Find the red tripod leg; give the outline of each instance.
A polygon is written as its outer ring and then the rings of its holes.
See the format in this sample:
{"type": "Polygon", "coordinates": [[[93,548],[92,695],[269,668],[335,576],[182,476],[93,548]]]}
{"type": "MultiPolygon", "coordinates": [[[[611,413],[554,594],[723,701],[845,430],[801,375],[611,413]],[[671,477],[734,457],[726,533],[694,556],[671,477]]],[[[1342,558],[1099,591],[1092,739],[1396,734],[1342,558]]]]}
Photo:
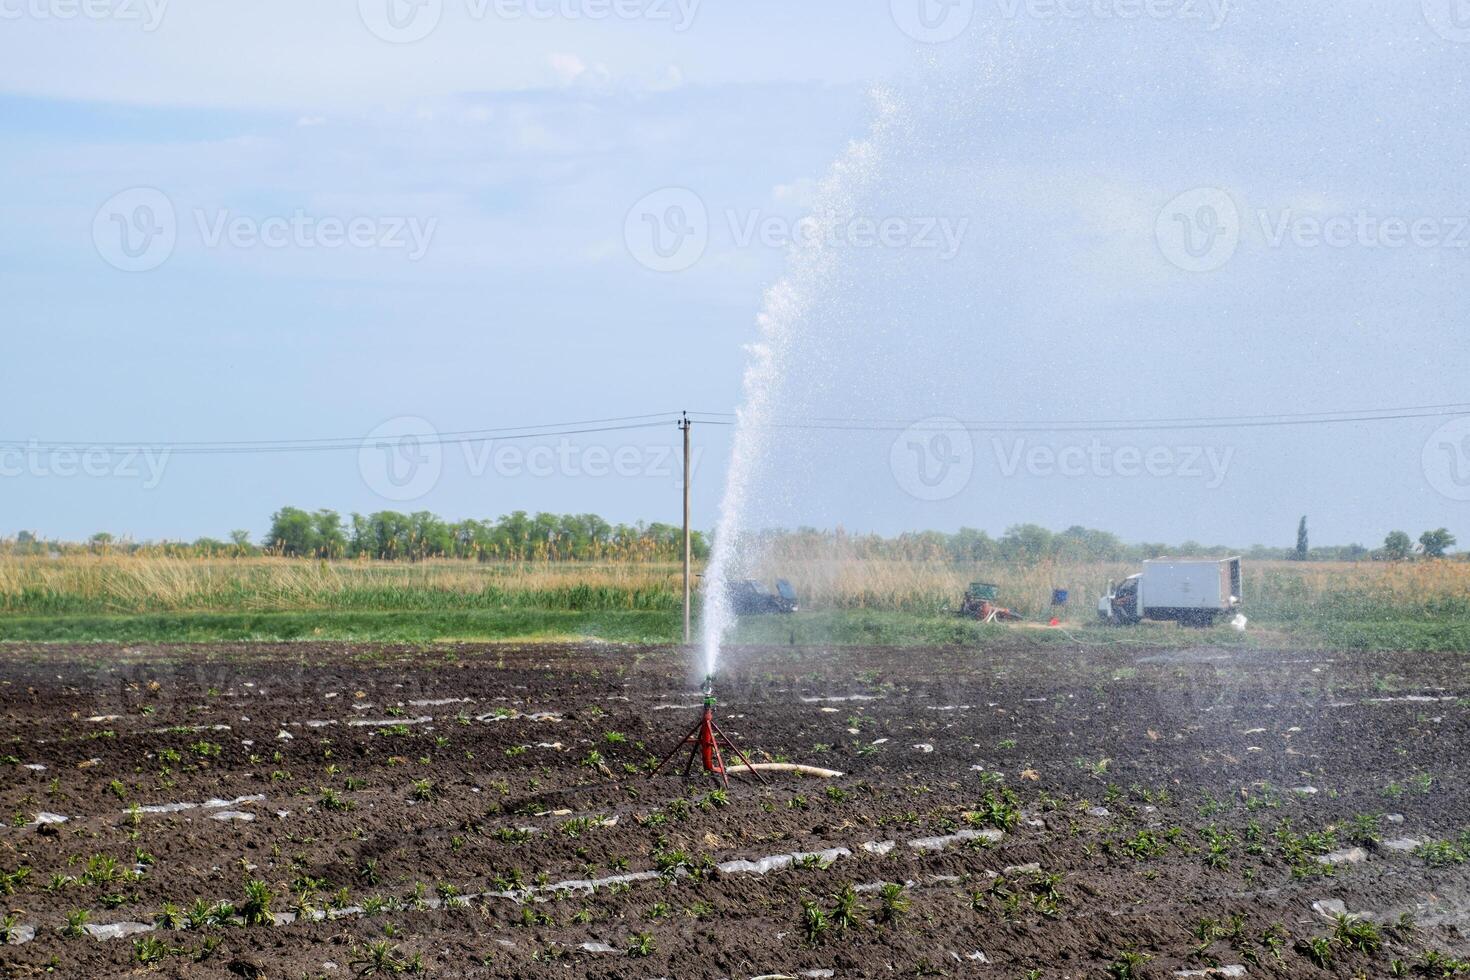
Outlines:
{"type": "Polygon", "coordinates": [[[725,741],[732,751],[744,765],[750,773],[755,777],[757,781],[763,784],[766,782],[764,778],[751,764],[737,745],[725,735],[716,724],[715,729],[717,737],[725,741]]]}
{"type": "Polygon", "coordinates": [[[711,771],[716,773],[720,777],[723,787],[728,789],[729,785],[728,777],[725,765],[720,751],[718,738],[713,737],[714,732],[711,732],[711,742],[714,758],[719,768],[711,771]]]}
{"type": "Polygon", "coordinates": [[[706,772],[717,772],[717,766],[723,769],[723,764],[718,761],[718,756],[712,711],[706,707],[703,717],[700,738],[700,748],[702,755],[702,762],[706,772]]]}
{"type": "Polygon", "coordinates": [[[692,729],[687,734],[650,774],[650,778],[655,775],[664,768],[673,757],[691,740],[697,741],[697,736],[703,721],[692,729]]]}
{"type": "Polygon", "coordinates": [[[700,735],[697,729],[695,734],[690,735],[690,752],[683,773],[683,778],[687,779],[691,774],[702,743],[700,735]]]}

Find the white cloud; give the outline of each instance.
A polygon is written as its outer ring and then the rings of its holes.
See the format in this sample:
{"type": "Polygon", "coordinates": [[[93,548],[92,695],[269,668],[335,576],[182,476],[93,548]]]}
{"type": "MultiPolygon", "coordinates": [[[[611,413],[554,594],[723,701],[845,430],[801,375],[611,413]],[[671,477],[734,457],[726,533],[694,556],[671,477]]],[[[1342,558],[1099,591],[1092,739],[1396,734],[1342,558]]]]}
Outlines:
{"type": "Polygon", "coordinates": [[[554,53],[548,56],[548,64],[562,85],[571,85],[588,71],[586,64],[579,56],[569,53],[554,53]]]}
{"type": "Polygon", "coordinates": [[[652,91],[671,91],[682,86],[685,80],[684,72],[679,66],[671,64],[665,67],[662,72],[649,83],[648,88],[652,91]]]}

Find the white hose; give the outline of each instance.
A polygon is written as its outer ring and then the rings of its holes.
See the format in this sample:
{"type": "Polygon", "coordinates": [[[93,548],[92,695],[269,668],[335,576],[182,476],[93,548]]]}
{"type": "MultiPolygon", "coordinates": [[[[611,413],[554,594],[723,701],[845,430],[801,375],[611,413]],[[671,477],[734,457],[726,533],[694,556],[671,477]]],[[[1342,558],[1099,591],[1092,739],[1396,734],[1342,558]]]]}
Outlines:
{"type": "MultiPolygon", "coordinates": [[[[843,776],[843,772],[818,767],[788,763],[760,763],[751,765],[750,769],[767,772],[787,772],[822,778],[837,778],[843,776]]],[[[746,767],[742,765],[729,767],[730,772],[737,773],[746,767]]]]}

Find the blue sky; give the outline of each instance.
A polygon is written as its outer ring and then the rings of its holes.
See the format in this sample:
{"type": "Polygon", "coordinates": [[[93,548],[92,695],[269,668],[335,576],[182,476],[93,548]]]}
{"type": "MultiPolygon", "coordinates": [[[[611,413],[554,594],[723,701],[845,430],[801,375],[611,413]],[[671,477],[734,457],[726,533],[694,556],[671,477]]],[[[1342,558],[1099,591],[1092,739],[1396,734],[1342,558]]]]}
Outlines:
{"type": "MultiPolygon", "coordinates": [[[[1470,37],[1450,0],[1394,4],[1103,0],[851,1],[469,0],[209,3],[115,0],[68,19],[68,0],[0,0],[0,280],[7,351],[0,365],[6,440],[67,444],[354,437],[421,418],[438,432],[682,410],[733,412],[765,293],[788,269],[787,241],[854,140],[875,146],[871,178],[843,200],[853,217],[899,220],[892,248],[837,244],[837,272],[809,290],[819,306],[799,322],[776,403],[784,416],[974,419],[1150,418],[1408,406],[1466,401],[1467,141],[1463,116],[1470,37]],[[704,248],[665,271],[640,237],[644,213],[672,221],[670,189],[694,192],[704,248]],[[132,258],[116,250],[129,221],[159,222],[158,194],[172,211],[170,247],[132,258]],[[896,115],[875,138],[882,105],[896,115]]],[[[896,433],[791,433],[770,441],[759,521],[870,529],[1086,523],[1139,539],[1291,543],[1298,515],[1311,514],[1316,541],[1377,543],[1390,528],[1469,530],[1470,426],[1447,416],[1348,426],[1128,433],[969,433],[967,478],[937,496],[904,471],[896,433]],[[1116,452],[1156,455],[1153,470],[1117,472],[1116,452]]],[[[667,428],[571,438],[548,470],[446,450],[437,476],[402,501],[359,452],[169,457],[157,478],[114,457],[90,477],[48,458],[4,462],[2,527],[76,538],[102,529],[146,539],[260,531],[276,506],[429,509],[454,518],[522,510],[595,511],[617,520],[677,520],[679,499],[667,428]],[[638,457],[619,476],[581,458],[592,445],[638,457]]],[[[697,428],[696,521],[712,526],[730,440],[727,428],[697,428]]]]}

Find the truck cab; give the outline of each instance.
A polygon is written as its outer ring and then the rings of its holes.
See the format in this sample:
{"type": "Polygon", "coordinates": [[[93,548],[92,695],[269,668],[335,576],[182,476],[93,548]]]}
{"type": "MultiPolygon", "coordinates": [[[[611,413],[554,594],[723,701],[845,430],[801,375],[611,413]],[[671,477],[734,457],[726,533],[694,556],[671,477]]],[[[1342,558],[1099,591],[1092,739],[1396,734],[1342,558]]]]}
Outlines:
{"type": "Polygon", "coordinates": [[[1116,588],[1110,581],[1107,595],[1099,600],[1098,612],[1101,620],[1120,625],[1130,625],[1136,623],[1142,618],[1138,604],[1138,589],[1141,573],[1126,577],[1116,588]]]}

